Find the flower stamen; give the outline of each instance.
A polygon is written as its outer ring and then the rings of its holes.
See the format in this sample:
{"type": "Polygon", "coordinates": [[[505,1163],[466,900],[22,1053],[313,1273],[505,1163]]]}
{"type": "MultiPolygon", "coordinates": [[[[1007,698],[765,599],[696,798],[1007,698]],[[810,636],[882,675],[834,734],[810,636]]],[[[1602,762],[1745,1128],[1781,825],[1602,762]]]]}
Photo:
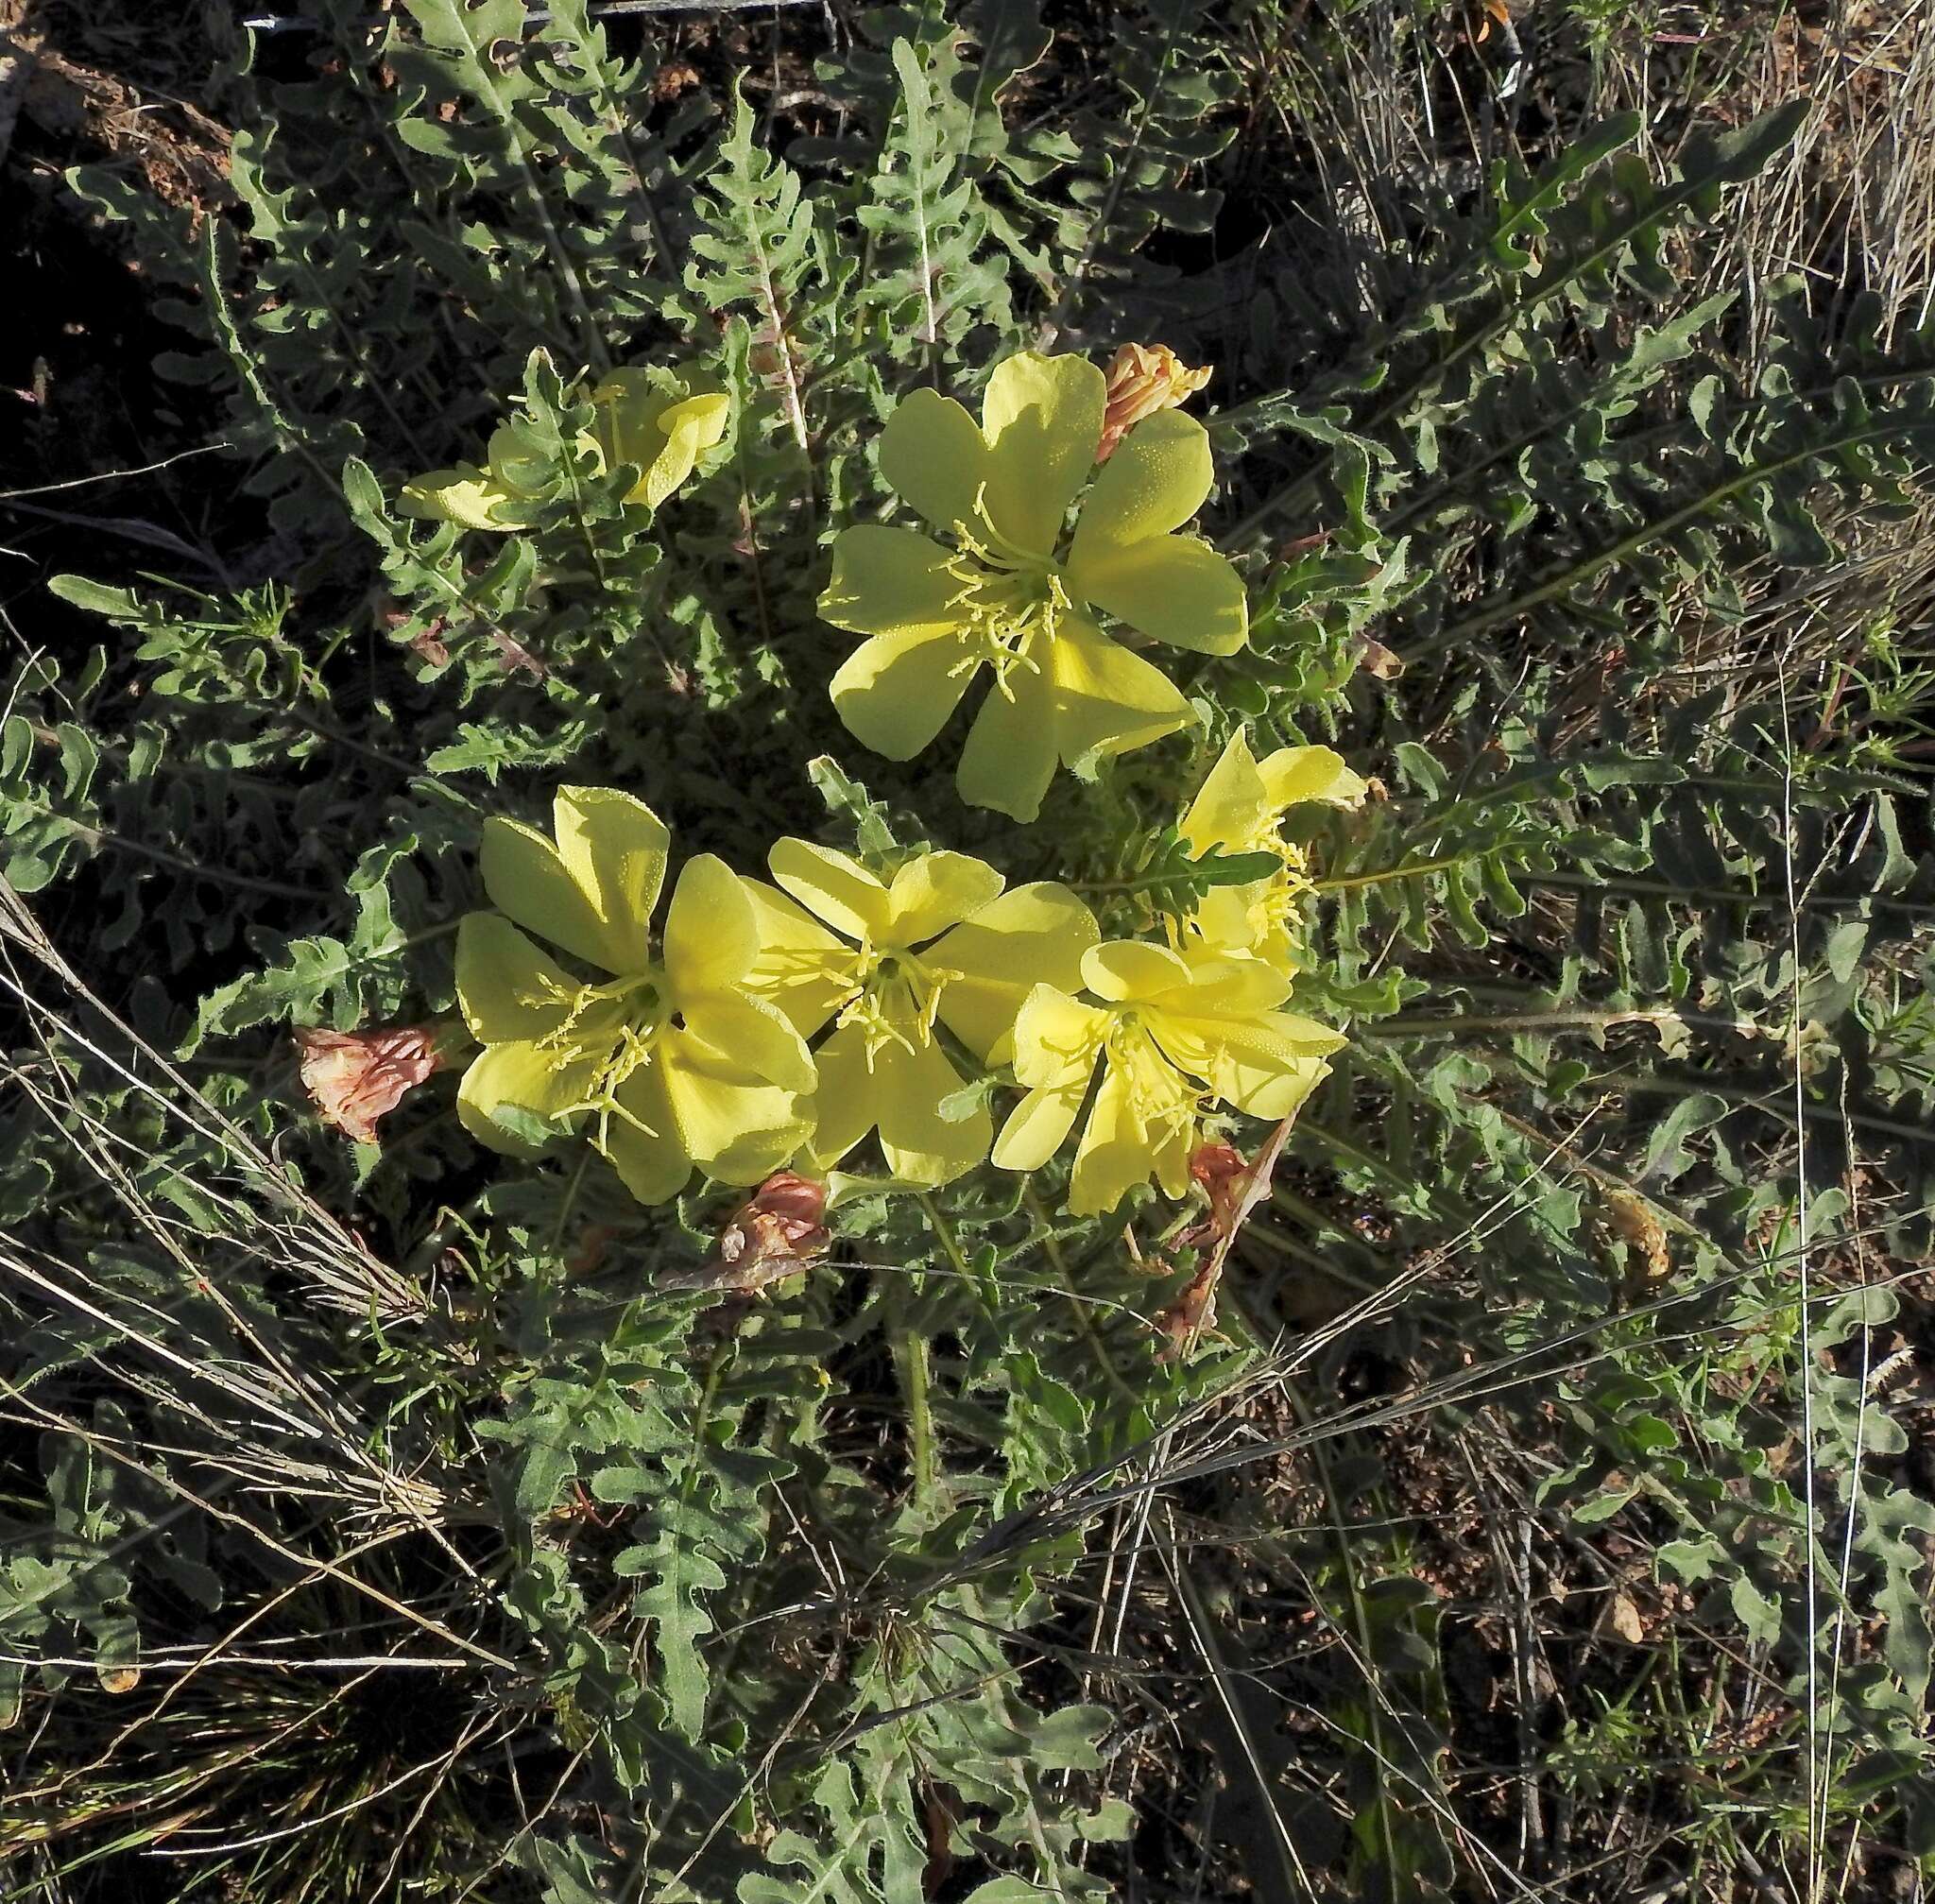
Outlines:
{"type": "Polygon", "coordinates": [[[861,1026],[869,1072],[882,1050],[896,1044],[912,1055],[933,1041],[941,996],[948,983],[964,975],[955,969],[934,966],[903,949],[877,950],[864,943],[854,954],[851,986],[838,1008],[838,1024],[861,1026]]]}

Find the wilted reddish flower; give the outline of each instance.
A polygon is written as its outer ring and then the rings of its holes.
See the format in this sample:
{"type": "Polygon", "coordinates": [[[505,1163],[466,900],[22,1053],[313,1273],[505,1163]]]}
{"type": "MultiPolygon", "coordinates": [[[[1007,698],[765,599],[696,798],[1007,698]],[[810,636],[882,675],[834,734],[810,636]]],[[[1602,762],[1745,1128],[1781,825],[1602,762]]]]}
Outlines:
{"type": "Polygon", "coordinates": [[[498,663],[505,673],[511,674],[522,670],[536,679],[543,679],[550,672],[545,663],[503,630],[493,628],[489,639],[498,663]]]}
{"type": "Polygon", "coordinates": [[[1199,1144],[1189,1159],[1190,1176],[1207,1194],[1210,1209],[1203,1220],[1177,1234],[1173,1242],[1205,1251],[1203,1263],[1173,1304],[1152,1318],[1158,1332],[1167,1338],[1157,1359],[1167,1363],[1187,1352],[1202,1335],[1216,1329],[1215,1292],[1235,1238],[1249,1209],[1268,1195],[1272,1175],[1293,1120],[1286,1116],[1250,1160],[1229,1144],[1212,1141],[1199,1144]]]}
{"type": "Polygon", "coordinates": [[[1207,1216],[1177,1234],[1175,1244],[1207,1251],[1207,1260],[1173,1304],[1154,1316],[1155,1328],[1166,1339],[1157,1359],[1167,1364],[1184,1353],[1205,1333],[1216,1328],[1215,1294],[1227,1246],[1243,1216],[1255,1167],[1227,1142],[1213,1141],[1200,1143],[1188,1160],[1190,1176],[1210,1200],[1207,1216]]]}
{"type": "Polygon", "coordinates": [[[696,1270],[673,1272],[659,1278],[663,1287],[753,1292],[807,1267],[830,1247],[831,1236],[823,1222],[827,1193],[826,1184],[782,1170],[769,1176],[723,1225],[712,1258],[696,1270]]]}
{"type": "Polygon", "coordinates": [[[1217,1324],[1215,1293],[1222,1266],[1220,1258],[1213,1255],[1183,1289],[1175,1303],[1158,1312],[1154,1319],[1156,1329],[1165,1339],[1156,1360],[1167,1364],[1188,1351],[1202,1335],[1214,1331],[1217,1324]]]}
{"type": "Polygon", "coordinates": [[[1158,411],[1177,406],[1209,382],[1210,369],[1190,369],[1182,365],[1169,347],[1128,344],[1120,348],[1108,370],[1104,422],[1097,453],[1097,462],[1107,461],[1131,427],[1158,411]]]}
{"type": "Polygon", "coordinates": [[[321,1029],[299,1029],[296,1033],[301,1080],[324,1120],[359,1142],[377,1143],[377,1121],[396,1107],[403,1096],[440,1066],[434,1027],[393,1027],[345,1034],[321,1029]]]}
{"type": "Polygon", "coordinates": [[[1243,1195],[1249,1182],[1251,1166],[1241,1154],[1226,1142],[1211,1141],[1200,1144],[1190,1156],[1188,1169],[1192,1181],[1208,1195],[1209,1209],[1206,1217],[1175,1237],[1178,1244],[1198,1246],[1231,1236],[1241,1214],[1243,1195]]]}

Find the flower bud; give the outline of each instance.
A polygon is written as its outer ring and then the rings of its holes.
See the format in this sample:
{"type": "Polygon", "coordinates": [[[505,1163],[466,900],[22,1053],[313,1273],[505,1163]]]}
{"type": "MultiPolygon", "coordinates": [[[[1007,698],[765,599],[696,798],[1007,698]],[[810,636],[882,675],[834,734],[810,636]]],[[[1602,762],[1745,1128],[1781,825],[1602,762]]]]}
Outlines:
{"type": "Polygon", "coordinates": [[[1106,461],[1134,424],[1164,409],[1177,406],[1208,383],[1210,369],[1190,369],[1182,365],[1168,346],[1121,346],[1107,374],[1106,410],[1096,461],[1106,461]]]}

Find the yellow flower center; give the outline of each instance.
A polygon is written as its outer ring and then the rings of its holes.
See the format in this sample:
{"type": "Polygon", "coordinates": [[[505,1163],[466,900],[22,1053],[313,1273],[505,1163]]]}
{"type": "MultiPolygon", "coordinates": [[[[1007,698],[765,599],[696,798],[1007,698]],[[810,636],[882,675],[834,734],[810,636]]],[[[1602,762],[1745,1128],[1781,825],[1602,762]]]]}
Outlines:
{"type": "Polygon", "coordinates": [[[977,491],[974,521],[956,521],[952,530],[961,551],[948,565],[948,572],[962,585],[949,605],[959,615],[963,658],[949,671],[952,675],[970,674],[985,661],[994,668],[998,690],[1013,700],[1010,676],[1018,670],[1042,672],[1041,652],[1057,638],[1059,619],[1072,609],[1072,601],[1060,569],[1051,558],[1019,547],[1002,534],[986,509],[985,485],[977,491]]]}
{"type": "Polygon", "coordinates": [[[632,1074],[651,1061],[653,1050],[663,1030],[678,1021],[670,1006],[664,973],[655,966],[643,972],[619,977],[605,983],[551,987],[555,1002],[566,1006],[564,1022],[538,1041],[541,1047],[557,1052],[559,1068],[590,1062],[593,1072],[584,1098],[565,1109],[566,1117],[593,1111],[598,1117],[598,1144],[606,1143],[613,1115],[651,1137],[659,1134],[617,1100],[618,1091],[632,1074]]]}
{"type": "Polygon", "coordinates": [[[850,987],[838,1009],[838,1025],[858,1024],[862,1027],[869,1070],[883,1048],[896,1044],[912,1054],[933,1042],[938,1008],[946,985],[962,973],[929,963],[904,948],[875,949],[865,942],[853,952],[844,978],[850,987]]]}
{"type": "Polygon", "coordinates": [[[1281,930],[1298,911],[1304,898],[1315,889],[1308,874],[1306,858],[1300,849],[1272,839],[1262,849],[1277,852],[1284,861],[1283,870],[1271,877],[1254,901],[1252,909],[1261,926],[1270,931],[1281,930]]]}
{"type": "Polygon", "coordinates": [[[1140,1011],[1132,1006],[1112,1008],[1104,1048],[1107,1067],[1123,1081],[1134,1115],[1145,1125],[1190,1125],[1208,1094],[1174,1067],[1153,1038],[1140,1011]]]}

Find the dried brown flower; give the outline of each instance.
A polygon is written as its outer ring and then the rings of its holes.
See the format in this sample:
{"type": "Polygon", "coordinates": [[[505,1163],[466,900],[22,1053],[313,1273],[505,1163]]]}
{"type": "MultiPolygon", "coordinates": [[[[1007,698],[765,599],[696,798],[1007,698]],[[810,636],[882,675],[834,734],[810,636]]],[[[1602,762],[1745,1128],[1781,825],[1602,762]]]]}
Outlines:
{"type": "Polygon", "coordinates": [[[1162,410],[1177,406],[1209,382],[1210,369],[1190,369],[1182,365],[1169,347],[1128,344],[1120,348],[1107,373],[1106,411],[1097,455],[1098,462],[1106,461],[1134,424],[1162,410]]]}
{"type": "Polygon", "coordinates": [[[1226,1142],[1210,1141],[1200,1144],[1190,1158],[1189,1170],[1192,1181],[1208,1196],[1210,1206],[1206,1217],[1175,1237],[1176,1244],[1198,1247],[1225,1239],[1233,1233],[1241,1212],[1241,1200],[1248,1182],[1250,1165],[1241,1153],[1226,1142]]]}
{"type": "Polygon", "coordinates": [[[294,1034],[300,1055],[300,1077],[324,1121],[359,1142],[378,1142],[377,1123],[440,1066],[434,1027],[391,1027],[363,1032],[344,1033],[317,1029],[300,1029],[294,1034]]]}
{"type": "Polygon", "coordinates": [[[826,1184],[782,1170],[768,1177],[722,1226],[713,1255],[696,1270],[670,1272],[659,1278],[661,1287],[751,1293],[809,1267],[829,1246],[831,1239],[823,1222],[827,1192],[826,1184]]]}

